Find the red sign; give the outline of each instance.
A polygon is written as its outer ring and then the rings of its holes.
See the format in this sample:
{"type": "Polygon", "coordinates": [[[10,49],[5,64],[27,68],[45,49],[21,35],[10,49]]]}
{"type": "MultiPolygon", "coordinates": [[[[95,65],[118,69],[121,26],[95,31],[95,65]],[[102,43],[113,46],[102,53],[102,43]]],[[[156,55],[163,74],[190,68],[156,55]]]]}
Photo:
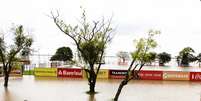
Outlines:
{"type": "Polygon", "coordinates": [[[63,77],[76,78],[82,78],[82,70],[81,69],[69,68],[58,68],[57,73],[58,77],[63,77]]]}
{"type": "Polygon", "coordinates": [[[193,81],[201,81],[201,72],[190,72],[190,80],[193,81]]]}
{"type": "Polygon", "coordinates": [[[126,73],[127,75],[127,70],[109,70],[109,78],[114,79],[120,79],[125,78],[126,73]]]}
{"type": "Polygon", "coordinates": [[[139,73],[140,79],[143,80],[162,80],[163,78],[163,72],[161,71],[149,71],[141,70],[139,73]]]}

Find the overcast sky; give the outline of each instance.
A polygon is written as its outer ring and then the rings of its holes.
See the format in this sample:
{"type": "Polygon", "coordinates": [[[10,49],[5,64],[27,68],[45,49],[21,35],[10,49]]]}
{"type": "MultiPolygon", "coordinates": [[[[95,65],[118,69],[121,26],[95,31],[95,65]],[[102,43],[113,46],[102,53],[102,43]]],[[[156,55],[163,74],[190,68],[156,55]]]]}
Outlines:
{"type": "Polygon", "coordinates": [[[29,31],[33,37],[35,41],[33,47],[35,50],[39,50],[40,54],[53,54],[58,47],[65,46],[69,46],[74,49],[73,45],[73,41],[61,32],[58,29],[53,22],[54,21],[47,16],[52,11],[59,10],[62,19],[70,23],[75,23],[80,18],[81,12],[80,6],[85,7],[89,19],[94,20],[102,17],[109,18],[113,15],[113,25],[116,29],[115,31],[116,35],[112,42],[107,49],[107,55],[115,55],[119,51],[125,51],[130,52],[134,49],[133,46],[133,40],[139,37],[143,37],[147,33],[149,29],[154,29],[161,30],[161,35],[157,37],[159,45],[155,51],[159,52],[165,51],[176,56],[180,50],[185,47],[189,46],[193,48],[197,54],[201,52],[201,0],[0,0],[0,32],[7,32],[13,23],[17,25],[20,24],[24,25],[25,29],[29,31]]]}

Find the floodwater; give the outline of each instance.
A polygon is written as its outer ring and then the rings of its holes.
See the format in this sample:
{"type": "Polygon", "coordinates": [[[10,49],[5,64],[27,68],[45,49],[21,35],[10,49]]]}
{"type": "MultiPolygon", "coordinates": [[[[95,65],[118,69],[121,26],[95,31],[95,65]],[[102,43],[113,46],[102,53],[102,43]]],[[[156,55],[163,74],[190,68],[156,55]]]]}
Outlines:
{"type": "MultiPolygon", "coordinates": [[[[8,89],[4,89],[3,84],[3,78],[0,78],[0,101],[111,101],[115,94],[119,84],[120,80],[98,80],[97,83],[96,89],[98,93],[92,96],[85,93],[88,89],[87,80],[81,79],[65,79],[59,78],[61,79],[55,78],[36,78],[33,76],[23,76],[25,77],[14,78],[10,78],[8,89]]],[[[138,81],[132,80],[134,81],[129,82],[127,86],[124,87],[120,96],[119,101],[201,101],[201,82],[179,81],[152,81],[146,80],[148,81],[136,80],[138,81]]]]}

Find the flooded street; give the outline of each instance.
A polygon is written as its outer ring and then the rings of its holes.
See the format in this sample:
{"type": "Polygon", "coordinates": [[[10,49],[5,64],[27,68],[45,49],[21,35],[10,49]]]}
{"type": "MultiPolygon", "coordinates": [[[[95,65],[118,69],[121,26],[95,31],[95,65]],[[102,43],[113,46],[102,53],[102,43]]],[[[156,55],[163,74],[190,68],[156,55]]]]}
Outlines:
{"type": "MultiPolygon", "coordinates": [[[[98,80],[97,83],[96,90],[98,93],[93,96],[89,96],[86,92],[88,89],[87,80],[81,79],[65,79],[59,78],[61,79],[55,78],[36,78],[33,76],[25,76],[22,78],[10,78],[8,89],[4,89],[3,84],[3,78],[0,79],[0,101],[111,101],[115,94],[119,84],[120,80],[98,80]]],[[[124,87],[120,96],[119,101],[200,101],[201,95],[201,82],[179,81],[150,81],[131,81],[128,85],[124,87]]]]}

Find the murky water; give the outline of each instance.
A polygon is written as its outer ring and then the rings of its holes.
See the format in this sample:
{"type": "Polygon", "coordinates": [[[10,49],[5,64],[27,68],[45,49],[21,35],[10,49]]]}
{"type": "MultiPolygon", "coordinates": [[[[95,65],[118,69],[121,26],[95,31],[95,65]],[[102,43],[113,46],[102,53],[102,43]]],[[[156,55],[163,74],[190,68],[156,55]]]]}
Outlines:
{"type": "MultiPolygon", "coordinates": [[[[35,78],[32,76],[25,76],[22,78],[11,78],[10,80],[8,89],[4,89],[3,84],[3,80],[1,77],[0,82],[1,86],[0,87],[0,101],[111,101],[115,94],[119,84],[120,80],[98,80],[97,83],[96,90],[100,93],[93,95],[95,96],[90,96],[85,93],[88,89],[87,80],[79,79],[68,79],[46,78],[35,78]]],[[[123,90],[120,96],[119,101],[200,101],[201,95],[201,82],[178,81],[131,81],[123,90]]]]}

